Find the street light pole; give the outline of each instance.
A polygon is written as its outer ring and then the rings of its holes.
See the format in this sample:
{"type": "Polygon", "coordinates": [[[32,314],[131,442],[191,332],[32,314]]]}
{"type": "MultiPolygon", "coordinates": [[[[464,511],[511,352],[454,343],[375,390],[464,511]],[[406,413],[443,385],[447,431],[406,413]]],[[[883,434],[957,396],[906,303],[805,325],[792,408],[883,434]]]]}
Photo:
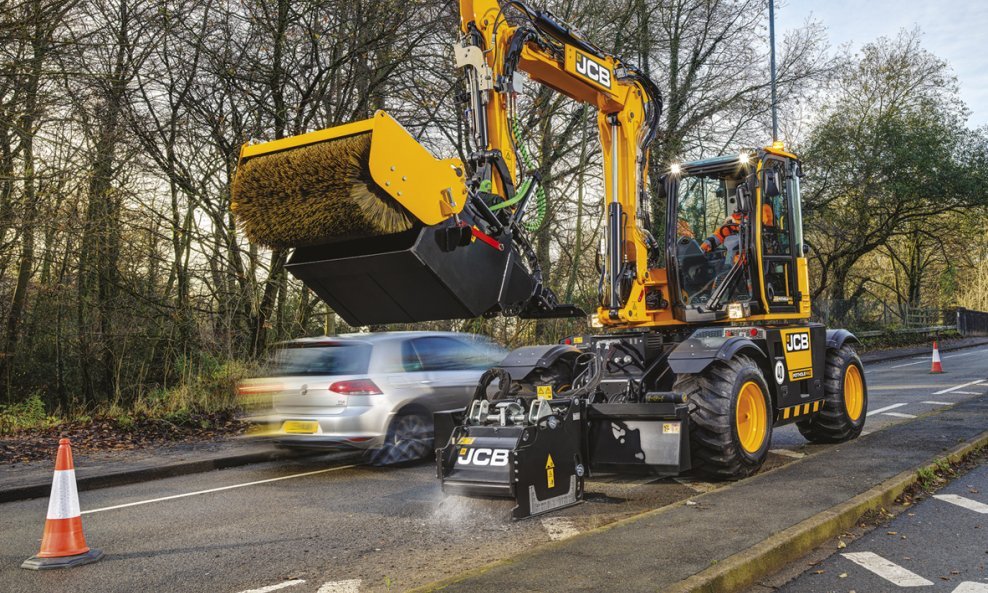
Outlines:
{"type": "Polygon", "coordinates": [[[777,105],[776,82],[776,65],[775,42],[774,5],[774,0],[769,0],[769,22],[771,66],[770,65],[771,75],[771,98],[772,120],[772,136],[773,142],[778,141],[778,128],[777,105]]]}

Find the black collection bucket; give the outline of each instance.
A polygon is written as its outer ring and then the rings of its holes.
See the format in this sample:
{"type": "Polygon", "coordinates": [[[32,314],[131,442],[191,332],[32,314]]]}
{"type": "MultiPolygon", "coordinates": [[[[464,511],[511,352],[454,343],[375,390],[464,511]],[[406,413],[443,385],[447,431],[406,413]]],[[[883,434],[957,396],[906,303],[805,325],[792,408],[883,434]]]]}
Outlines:
{"type": "Polygon", "coordinates": [[[287,264],[287,269],[326,302],[351,326],[359,326],[472,318],[487,314],[494,314],[506,308],[526,303],[535,290],[535,281],[521,264],[519,254],[501,238],[496,239],[501,248],[481,240],[472,239],[465,245],[449,246],[449,232],[457,227],[453,219],[440,225],[425,227],[419,226],[403,233],[297,248],[287,264]]]}

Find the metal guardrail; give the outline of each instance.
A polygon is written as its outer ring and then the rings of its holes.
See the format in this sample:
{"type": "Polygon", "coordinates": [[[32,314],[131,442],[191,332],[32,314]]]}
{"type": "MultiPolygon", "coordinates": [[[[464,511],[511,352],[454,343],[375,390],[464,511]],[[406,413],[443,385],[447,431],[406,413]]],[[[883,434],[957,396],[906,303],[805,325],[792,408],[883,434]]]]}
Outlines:
{"type": "Polygon", "coordinates": [[[854,332],[855,336],[860,338],[871,337],[875,337],[887,334],[930,334],[942,331],[957,330],[957,326],[947,325],[934,326],[921,328],[913,328],[897,329],[893,331],[879,330],[873,330],[861,332],[854,332]]]}

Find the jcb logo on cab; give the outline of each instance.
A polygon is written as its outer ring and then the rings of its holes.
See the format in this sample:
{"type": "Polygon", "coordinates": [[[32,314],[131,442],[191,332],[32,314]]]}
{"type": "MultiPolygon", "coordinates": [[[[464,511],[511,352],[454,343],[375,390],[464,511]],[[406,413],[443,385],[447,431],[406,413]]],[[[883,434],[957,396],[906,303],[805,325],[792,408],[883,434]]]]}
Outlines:
{"type": "Polygon", "coordinates": [[[457,464],[484,466],[504,466],[508,464],[510,450],[506,449],[499,449],[495,450],[488,448],[461,448],[460,453],[457,459],[457,464]]]}
{"type": "Polygon", "coordinates": [[[809,350],[809,335],[808,331],[803,333],[795,333],[788,335],[786,344],[785,345],[787,352],[793,352],[809,350]]]}

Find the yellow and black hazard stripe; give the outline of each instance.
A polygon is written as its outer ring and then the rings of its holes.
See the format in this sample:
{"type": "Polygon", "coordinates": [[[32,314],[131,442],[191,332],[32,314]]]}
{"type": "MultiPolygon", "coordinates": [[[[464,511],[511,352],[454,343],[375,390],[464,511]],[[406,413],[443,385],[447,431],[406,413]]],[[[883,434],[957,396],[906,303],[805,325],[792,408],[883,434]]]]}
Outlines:
{"type": "Polygon", "coordinates": [[[779,409],[776,414],[776,422],[792,419],[812,413],[818,412],[822,403],[822,399],[817,401],[801,404],[794,406],[779,409]]]}

